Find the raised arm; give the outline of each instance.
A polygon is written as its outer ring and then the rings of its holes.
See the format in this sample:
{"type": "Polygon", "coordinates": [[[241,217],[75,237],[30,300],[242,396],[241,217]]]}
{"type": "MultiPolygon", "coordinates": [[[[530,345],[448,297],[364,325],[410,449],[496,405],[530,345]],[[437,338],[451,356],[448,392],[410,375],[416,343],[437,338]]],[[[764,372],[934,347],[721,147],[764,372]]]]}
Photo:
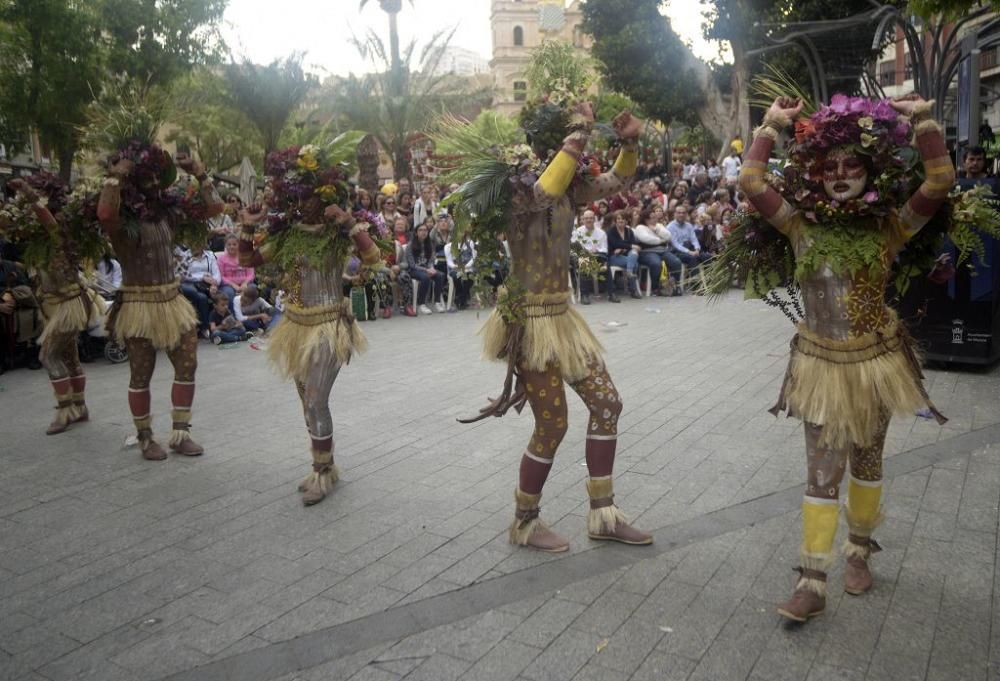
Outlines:
{"type": "Polygon", "coordinates": [[[791,123],[795,116],[801,112],[803,102],[786,98],[777,98],[764,117],[763,124],[755,131],[753,141],[739,174],[739,186],[751,203],[771,225],[783,233],[787,233],[794,209],[777,191],[766,183],[764,178],[771,152],[780,135],[791,123]]]}
{"type": "Polygon", "coordinates": [[[909,240],[927,223],[946,199],[955,182],[955,172],[947,150],[940,125],[930,117],[931,103],[914,96],[893,101],[892,106],[903,115],[909,116],[914,128],[915,141],[925,169],[925,179],[901,210],[900,215],[902,232],[900,236],[902,242],[909,240]]]}
{"type": "Polygon", "coordinates": [[[581,188],[576,191],[575,200],[580,204],[587,204],[607,197],[624,189],[637,170],[638,162],[638,136],[644,123],[626,111],[618,115],[613,122],[613,126],[617,132],[622,145],[612,170],[601,174],[585,182],[581,188]]]}
{"type": "Polygon", "coordinates": [[[353,241],[357,254],[363,265],[371,267],[382,262],[381,252],[369,235],[369,223],[357,220],[348,212],[335,205],[331,205],[325,209],[324,214],[325,219],[332,222],[337,226],[348,231],[349,236],[353,241]]]}
{"type": "Polygon", "coordinates": [[[178,153],[176,157],[177,165],[197,179],[199,183],[201,197],[206,207],[206,217],[213,217],[222,213],[226,206],[219,196],[211,177],[206,173],[202,164],[187,154],[178,153]]]}
{"type": "Polygon", "coordinates": [[[99,200],[97,212],[99,221],[105,232],[109,235],[113,234],[120,226],[121,183],[131,172],[134,166],[132,162],[126,159],[121,159],[109,168],[108,176],[105,181],[99,200]]]}
{"type": "Polygon", "coordinates": [[[30,202],[33,212],[52,240],[57,242],[62,240],[58,223],[47,207],[38,203],[38,196],[34,189],[29,186],[23,179],[18,178],[10,181],[7,185],[23,196],[23,198],[30,202]]]}

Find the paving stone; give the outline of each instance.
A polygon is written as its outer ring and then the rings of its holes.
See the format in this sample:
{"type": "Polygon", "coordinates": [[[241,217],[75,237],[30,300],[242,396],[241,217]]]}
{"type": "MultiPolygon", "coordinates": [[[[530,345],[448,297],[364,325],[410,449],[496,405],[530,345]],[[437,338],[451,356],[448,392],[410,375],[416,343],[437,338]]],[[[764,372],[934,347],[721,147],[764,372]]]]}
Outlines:
{"type": "Polygon", "coordinates": [[[583,605],[558,599],[551,599],[538,609],[510,634],[510,639],[538,647],[545,647],[556,638],[587,608],[583,605]]]}
{"type": "Polygon", "coordinates": [[[482,657],[465,673],[465,677],[471,681],[512,681],[523,670],[540,654],[541,650],[510,639],[502,641],[482,657]]]}
{"type": "Polygon", "coordinates": [[[559,636],[522,672],[522,676],[538,681],[569,681],[588,661],[596,652],[603,639],[597,635],[568,628],[559,636]]]}
{"type": "Polygon", "coordinates": [[[454,681],[461,678],[470,665],[467,661],[457,659],[444,654],[434,654],[405,677],[409,681],[454,681]]]}

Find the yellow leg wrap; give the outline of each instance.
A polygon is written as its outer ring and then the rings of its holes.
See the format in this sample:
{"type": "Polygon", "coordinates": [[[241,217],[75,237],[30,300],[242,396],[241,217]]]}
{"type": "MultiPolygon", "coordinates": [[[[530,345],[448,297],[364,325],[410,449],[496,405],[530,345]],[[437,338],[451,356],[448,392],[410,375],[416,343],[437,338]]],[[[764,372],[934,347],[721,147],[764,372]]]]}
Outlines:
{"type": "Polygon", "coordinates": [[[839,504],[834,500],[830,503],[817,503],[817,501],[807,497],[803,502],[802,507],[803,523],[800,559],[802,567],[827,572],[832,561],[833,553],[833,546],[838,524],[839,504]]]}
{"type": "MultiPolygon", "coordinates": [[[[588,533],[601,535],[613,533],[618,525],[628,522],[621,510],[613,504],[599,508],[591,508],[588,512],[588,533]]],[[[613,499],[613,482],[609,477],[599,479],[588,479],[586,483],[588,494],[591,500],[598,500],[613,499]]]]}
{"type": "Polygon", "coordinates": [[[878,481],[870,482],[857,480],[851,477],[848,484],[848,497],[846,509],[846,515],[851,534],[868,537],[881,522],[883,517],[881,510],[882,482],[878,481]]]}

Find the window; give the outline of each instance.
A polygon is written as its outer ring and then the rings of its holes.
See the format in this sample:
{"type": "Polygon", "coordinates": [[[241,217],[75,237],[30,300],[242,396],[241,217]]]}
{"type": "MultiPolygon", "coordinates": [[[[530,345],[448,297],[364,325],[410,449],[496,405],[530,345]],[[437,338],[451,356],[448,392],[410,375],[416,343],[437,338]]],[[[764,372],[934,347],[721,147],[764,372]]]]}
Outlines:
{"type": "Polygon", "coordinates": [[[993,48],[982,51],[980,55],[980,69],[983,70],[992,69],[998,65],[998,48],[993,48]]]}
{"type": "Polygon", "coordinates": [[[527,83],[524,81],[516,81],[513,83],[514,97],[514,102],[525,102],[527,98],[527,83]]]}
{"type": "Polygon", "coordinates": [[[894,60],[882,62],[879,66],[879,83],[882,87],[895,85],[896,75],[895,64],[894,60]]]}
{"type": "Polygon", "coordinates": [[[524,41],[523,28],[520,26],[515,26],[513,32],[513,38],[515,46],[524,46],[524,41]]]}
{"type": "Polygon", "coordinates": [[[904,81],[913,79],[913,67],[911,61],[911,57],[909,52],[906,52],[904,59],[904,81]]]}

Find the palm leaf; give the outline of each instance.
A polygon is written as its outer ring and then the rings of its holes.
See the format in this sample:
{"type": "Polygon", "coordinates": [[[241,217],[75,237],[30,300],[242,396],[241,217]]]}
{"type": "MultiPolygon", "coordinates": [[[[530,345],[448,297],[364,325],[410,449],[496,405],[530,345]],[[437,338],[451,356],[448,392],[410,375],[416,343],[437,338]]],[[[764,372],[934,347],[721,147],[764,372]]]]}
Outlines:
{"type": "Polygon", "coordinates": [[[357,147],[366,135],[365,131],[349,130],[338,135],[329,142],[324,145],[327,151],[328,159],[331,164],[346,164],[352,173],[356,162],[357,147]]]}
{"type": "Polygon", "coordinates": [[[751,105],[767,110],[778,97],[785,97],[799,99],[803,102],[803,114],[810,115],[817,110],[817,105],[801,86],[781,68],[768,63],[763,73],[757,75],[751,82],[751,105]]]}

